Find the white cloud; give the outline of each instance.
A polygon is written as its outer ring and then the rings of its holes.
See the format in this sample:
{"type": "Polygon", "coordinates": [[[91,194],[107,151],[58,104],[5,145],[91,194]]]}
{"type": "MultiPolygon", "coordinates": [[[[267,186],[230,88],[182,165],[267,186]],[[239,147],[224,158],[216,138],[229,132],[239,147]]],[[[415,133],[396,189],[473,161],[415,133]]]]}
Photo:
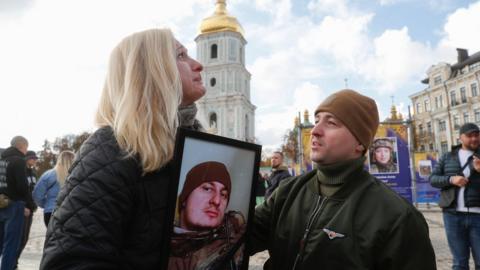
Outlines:
{"type": "Polygon", "coordinates": [[[413,41],[409,35],[407,26],[399,30],[387,30],[380,36],[374,39],[374,54],[369,56],[367,60],[358,69],[359,73],[368,80],[372,80],[375,87],[379,93],[391,93],[402,87],[406,83],[418,79],[423,76],[426,69],[433,62],[432,52],[431,48],[419,42],[413,41]]]}
{"type": "Polygon", "coordinates": [[[362,61],[369,49],[369,42],[367,34],[368,25],[374,14],[365,14],[363,15],[354,15],[346,17],[342,17],[326,16],[319,24],[315,25],[302,33],[298,38],[298,45],[300,50],[305,53],[313,55],[317,53],[321,53],[321,57],[333,58],[336,66],[340,66],[342,70],[355,70],[362,61]]]}
{"type": "Polygon", "coordinates": [[[261,142],[277,142],[268,146],[270,148],[279,148],[286,132],[294,127],[294,120],[300,112],[303,123],[304,111],[308,110],[310,114],[309,122],[313,122],[313,113],[315,109],[325,97],[326,95],[319,85],[317,85],[308,81],[305,81],[293,90],[292,97],[284,106],[280,105],[275,108],[266,109],[262,108],[257,109],[257,117],[256,133],[261,142]]]}
{"type": "Polygon", "coordinates": [[[85,130],[90,131],[94,128],[93,117],[102,87],[108,58],[111,50],[123,37],[134,32],[154,27],[170,27],[180,41],[190,41],[197,33],[198,24],[185,23],[186,18],[198,22],[212,11],[213,2],[205,0],[196,0],[180,1],[174,5],[166,5],[168,1],[117,1],[113,0],[97,1],[90,0],[72,1],[54,0],[50,1],[37,1],[14,20],[0,16],[0,30],[2,37],[0,44],[0,73],[3,77],[0,81],[0,94],[1,98],[0,115],[7,116],[12,122],[2,126],[0,137],[0,147],[5,147],[13,136],[20,134],[26,136],[34,150],[38,150],[45,138],[51,140],[55,137],[70,133],[78,133],[85,130]]]}
{"type": "MultiPolygon", "coordinates": [[[[286,129],[293,127],[293,119],[299,111],[313,110],[334,86],[343,85],[343,78],[348,77],[353,85],[358,82],[362,87],[372,89],[382,98],[414,85],[424,76],[428,66],[441,61],[455,61],[455,47],[466,47],[472,54],[480,49],[480,36],[475,34],[480,28],[480,1],[455,11],[447,17],[439,44],[431,44],[413,39],[407,27],[385,30],[373,37],[370,30],[375,13],[358,10],[347,0],[308,0],[307,13],[299,15],[292,14],[293,5],[298,3],[291,0],[231,0],[227,7],[233,16],[235,4],[254,6],[258,11],[254,16],[262,16],[260,21],[239,20],[247,32],[247,58],[251,57],[247,68],[252,74],[252,101],[257,106],[256,119],[256,135],[265,145],[278,145],[286,129]],[[338,84],[332,84],[332,80],[339,80],[338,84]]],[[[97,1],[89,0],[74,1],[52,0],[48,1],[35,1],[31,4],[18,6],[21,16],[4,18],[0,13],[0,30],[2,37],[0,44],[0,94],[1,98],[0,115],[6,115],[16,123],[2,126],[0,134],[0,148],[16,134],[38,134],[35,145],[41,145],[42,139],[93,129],[93,116],[102,86],[109,53],[119,40],[130,33],[152,27],[167,26],[173,29],[178,39],[185,44],[193,56],[196,49],[193,39],[197,34],[199,23],[213,12],[214,0],[186,0],[173,3],[167,0],[116,1],[112,0],[97,1]]],[[[391,5],[408,0],[377,0],[382,5],[391,5]]],[[[390,108],[390,102],[386,107],[384,115],[390,108]]]]}
{"type": "Polygon", "coordinates": [[[286,21],[288,21],[292,18],[291,9],[292,5],[291,0],[255,0],[255,6],[258,10],[262,11],[267,12],[273,16],[274,20],[273,19],[274,24],[282,24],[286,21]]]}
{"type": "Polygon", "coordinates": [[[460,8],[450,15],[448,17],[444,27],[444,37],[440,43],[439,47],[456,48],[466,48],[472,53],[480,50],[480,35],[478,34],[480,29],[480,1],[479,1],[470,5],[466,8],[460,8]]]}
{"type": "Polygon", "coordinates": [[[346,15],[349,13],[347,0],[313,0],[308,3],[308,8],[311,12],[316,13],[325,14],[346,15]]]}

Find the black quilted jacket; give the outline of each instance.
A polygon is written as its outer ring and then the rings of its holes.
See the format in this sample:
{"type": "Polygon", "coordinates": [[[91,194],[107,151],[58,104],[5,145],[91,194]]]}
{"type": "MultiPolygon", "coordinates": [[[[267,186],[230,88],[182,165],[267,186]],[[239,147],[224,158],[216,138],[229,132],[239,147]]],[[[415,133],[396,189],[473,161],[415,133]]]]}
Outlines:
{"type": "MultiPolygon", "coordinates": [[[[432,186],[441,189],[441,193],[439,202],[439,206],[447,210],[455,210],[456,206],[456,201],[458,193],[458,187],[451,184],[449,180],[451,176],[463,175],[458,155],[461,145],[452,147],[452,151],[444,154],[437,163],[429,179],[432,186]]],[[[476,172],[473,168],[470,160],[470,173],[469,182],[465,188],[464,200],[467,207],[480,206],[480,173],[476,172]]],[[[476,151],[480,155],[480,149],[476,151]]]]}
{"type": "Polygon", "coordinates": [[[100,128],[82,146],[71,169],[65,185],[57,198],[57,208],[53,214],[48,228],[44,251],[40,269],[46,270],[67,269],[160,269],[162,246],[165,242],[164,236],[167,196],[171,168],[167,166],[159,171],[142,176],[139,164],[134,158],[124,158],[110,128],[100,128]]]}

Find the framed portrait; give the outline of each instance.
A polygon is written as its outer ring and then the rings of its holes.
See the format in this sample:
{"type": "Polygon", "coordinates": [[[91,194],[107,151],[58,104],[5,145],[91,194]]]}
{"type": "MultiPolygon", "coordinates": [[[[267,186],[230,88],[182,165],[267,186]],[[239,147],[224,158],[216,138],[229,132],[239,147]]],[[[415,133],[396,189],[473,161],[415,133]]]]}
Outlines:
{"type": "Polygon", "coordinates": [[[372,174],[399,174],[398,156],[397,137],[378,137],[374,139],[374,140],[371,146],[370,146],[368,158],[369,158],[369,172],[372,174]]]}
{"type": "Polygon", "coordinates": [[[419,160],[419,174],[420,176],[425,178],[429,177],[432,172],[432,161],[430,160],[419,160]]]}
{"type": "Polygon", "coordinates": [[[228,138],[180,128],[177,134],[174,158],[174,176],[176,180],[173,185],[168,207],[169,224],[168,231],[168,243],[165,249],[165,263],[163,269],[176,270],[210,269],[210,270],[247,269],[249,257],[246,251],[246,240],[249,233],[254,212],[255,200],[255,184],[258,177],[261,152],[261,146],[254,144],[228,138]]]}

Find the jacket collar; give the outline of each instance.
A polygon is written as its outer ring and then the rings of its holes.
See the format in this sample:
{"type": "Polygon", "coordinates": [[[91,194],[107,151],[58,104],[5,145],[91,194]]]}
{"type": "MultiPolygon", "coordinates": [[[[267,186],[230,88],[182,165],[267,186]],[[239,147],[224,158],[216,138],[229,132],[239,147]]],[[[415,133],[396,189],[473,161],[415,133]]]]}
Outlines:
{"type": "MultiPolygon", "coordinates": [[[[343,201],[352,193],[358,190],[362,190],[374,183],[374,177],[370,175],[367,171],[365,171],[363,167],[361,167],[351,173],[346,182],[336,193],[328,198],[335,200],[343,201]]],[[[316,194],[320,195],[319,190],[319,183],[316,178],[316,170],[313,171],[315,172],[311,175],[311,179],[308,184],[310,189],[316,194]]]]}

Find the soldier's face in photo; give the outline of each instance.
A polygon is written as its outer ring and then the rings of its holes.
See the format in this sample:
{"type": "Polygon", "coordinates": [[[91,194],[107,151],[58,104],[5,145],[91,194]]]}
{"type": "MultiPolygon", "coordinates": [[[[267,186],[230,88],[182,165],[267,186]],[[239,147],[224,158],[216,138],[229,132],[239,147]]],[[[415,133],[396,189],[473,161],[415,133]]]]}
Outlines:
{"type": "Polygon", "coordinates": [[[185,202],[185,206],[181,212],[180,219],[180,223],[181,227],[191,230],[206,230],[215,228],[221,225],[228,202],[229,195],[227,189],[222,183],[215,181],[203,183],[192,191],[185,202]]]}
{"type": "Polygon", "coordinates": [[[391,151],[389,148],[385,147],[379,147],[375,149],[374,153],[375,155],[375,159],[377,163],[386,164],[390,161],[391,155],[391,151]]]}

